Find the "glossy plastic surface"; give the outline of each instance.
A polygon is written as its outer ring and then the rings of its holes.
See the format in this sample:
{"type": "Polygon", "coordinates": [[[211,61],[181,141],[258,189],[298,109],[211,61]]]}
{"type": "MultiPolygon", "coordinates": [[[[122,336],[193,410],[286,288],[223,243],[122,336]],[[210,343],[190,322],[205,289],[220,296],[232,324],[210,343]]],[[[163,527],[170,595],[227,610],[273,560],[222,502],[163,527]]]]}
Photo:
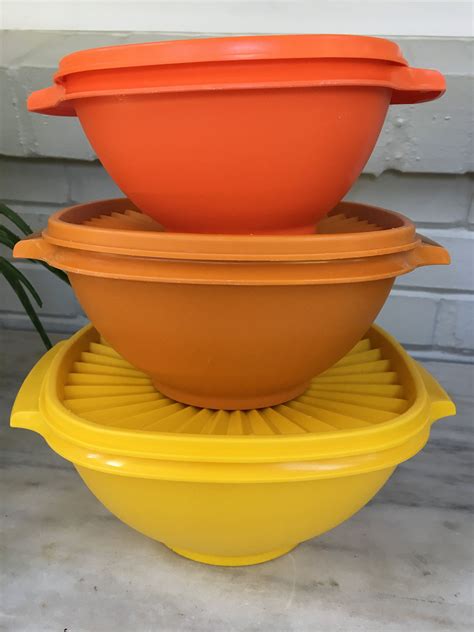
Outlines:
{"type": "Polygon", "coordinates": [[[174,233],[165,232],[159,224],[148,216],[138,211],[131,201],[124,198],[83,203],[61,210],[49,217],[47,227],[42,233],[43,238],[53,245],[101,253],[179,260],[226,261],[318,261],[366,257],[394,253],[412,249],[417,239],[414,223],[398,213],[367,205],[347,202],[341,203],[325,218],[319,222],[315,233],[309,235],[257,236],[174,233]]]}
{"type": "Polygon", "coordinates": [[[142,211],[157,219],[167,230],[179,232],[253,234],[302,234],[314,232],[315,223],[342,199],[362,170],[373,149],[390,103],[413,103],[435,99],[444,92],[444,78],[437,71],[409,68],[395,44],[375,38],[324,35],[229,38],[159,43],[85,51],[68,56],[61,62],[54,86],[31,94],[28,103],[29,110],[46,114],[77,115],[92,146],[110,175],[142,211]]]}
{"type": "MultiPolygon", "coordinates": [[[[370,225],[365,251],[353,250],[351,258],[345,258],[340,243],[355,241],[361,233],[340,234],[336,229],[346,224],[341,218],[330,228],[337,232],[299,238],[307,243],[307,258],[300,256],[296,262],[286,256],[295,254],[297,241],[278,257],[274,238],[263,238],[255,245],[252,237],[240,238],[239,248],[231,239],[216,237],[218,248],[213,249],[213,236],[204,236],[201,251],[192,235],[193,259],[188,259],[189,243],[166,233],[156,234],[165,251],[168,237],[173,256],[143,256],[139,247],[133,257],[134,231],[117,228],[118,238],[108,255],[101,244],[89,250],[82,247],[87,235],[114,233],[115,228],[80,227],[79,236],[67,241],[68,228],[63,227],[61,245],[56,244],[58,231],[20,241],[15,247],[14,256],[40,259],[67,272],[79,301],[90,319],[107,341],[135,366],[149,374],[157,388],[169,397],[188,404],[212,408],[245,409],[279,404],[301,394],[313,377],[331,366],[346,354],[367,331],[385,302],[397,275],[406,273],[421,265],[448,263],[449,257],[443,247],[420,240],[409,223],[395,216],[402,228],[374,231],[370,225]],[[128,245],[125,255],[114,254],[114,250],[120,243],[128,245]],[[330,236],[334,238],[335,249],[331,252],[330,236]],[[377,234],[384,247],[377,249],[377,234]],[[232,260],[240,254],[249,260],[232,260]]],[[[348,230],[355,230],[350,220],[348,230]]]]}
{"type": "Polygon", "coordinates": [[[233,414],[184,407],[167,399],[153,389],[147,377],[126,363],[90,326],[46,354],[29,375],[16,398],[11,421],[12,426],[31,429],[41,434],[55,452],[74,463],[87,486],[110,511],[135,529],[161,541],[180,554],[205,563],[225,565],[255,564],[281,555],[301,542],[338,525],[366,504],[390,476],[397,464],[417,453],[425,445],[432,421],[455,413],[454,405],[436,381],[407,356],[401,347],[380,328],[375,328],[339,363],[314,381],[305,395],[283,407],[233,414]]]}
{"type": "Polygon", "coordinates": [[[73,73],[87,71],[120,68],[139,68],[160,65],[172,65],[220,62],[317,59],[370,59],[389,62],[406,66],[407,64],[397,44],[387,39],[372,37],[330,34],[318,35],[248,36],[209,38],[156,42],[89,49],[72,53],[62,59],[55,78],[59,80],[73,73]]]}

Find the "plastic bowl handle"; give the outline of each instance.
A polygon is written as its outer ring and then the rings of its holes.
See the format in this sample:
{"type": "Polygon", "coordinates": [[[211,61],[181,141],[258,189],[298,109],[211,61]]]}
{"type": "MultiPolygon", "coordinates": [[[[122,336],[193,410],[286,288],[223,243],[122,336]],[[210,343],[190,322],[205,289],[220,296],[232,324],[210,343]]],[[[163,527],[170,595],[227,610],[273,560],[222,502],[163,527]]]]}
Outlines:
{"type": "Polygon", "coordinates": [[[71,102],[65,101],[65,91],[62,85],[55,84],[55,85],[36,91],[29,95],[27,102],[28,111],[44,114],[64,116],[75,116],[76,114],[71,102]]]}
{"type": "Polygon", "coordinates": [[[437,70],[414,68],[403,66],[399,66],[392,71],[392,79],[394,87],[391,104],[404,104],[419,103],[433,100],[443,95],[446,89],[446,82],[444,76],[437,70]]]}
{"type": "Polygon", "coordinates": [[[64,342],[59,342],[46,353],[36,365],[32,369],[23,383],[18,393],[13,406],[10,422],[10,426],[31,430],[36,432],[43,436],[46,427],[40,411],[39,400],[42,384],[52,362],[64,342]]]}
{"type": "Polygon", "coordinates": [[[418,368],[427,392],[430,402],[430,421],[432,423],[446,417],[452,416],[456,414],[456,408],[454,403],[446,392],[435,379],[422,365],[418,364],[418,368]]]}
{"type": "Polygon", "coordinates": [[[442,246],[436,242],[418,233],[417,236],[420,241],[419,243],[412,252],[412,263],[415,267],[419,267],[429,265],[446,265],[450,263],[450,256],[447,250],[442,246]]]}
{"type": "Polygon", "coordinates": [[[16,243],[13,250],[13,255],[15,258],[36,259],[50,263],[51,254],[55,247],[46,242],[39,232],[30,235],[16,243]]]}

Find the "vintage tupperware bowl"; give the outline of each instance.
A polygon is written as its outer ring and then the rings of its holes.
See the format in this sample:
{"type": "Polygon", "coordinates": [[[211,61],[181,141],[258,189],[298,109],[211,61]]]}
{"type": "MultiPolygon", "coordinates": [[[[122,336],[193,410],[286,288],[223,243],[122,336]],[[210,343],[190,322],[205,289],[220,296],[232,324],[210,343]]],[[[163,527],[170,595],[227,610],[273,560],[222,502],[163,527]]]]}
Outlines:
{"type": "Polygon", "coordinates": [[[163,233],[152,219],[132,209],[129,200],[111,200],[72,207],[53,215],[42,235],[20,241],[14,249],[15,256],[42,260],[67,272],[79,301],[95,327],[131,364],[151,375],[156,388],[174,400],[198,406],[229,409],[247,409],[278,404],[302,393],[311,379],[343,357],[366,332],[386,300],[396,277],[422,265],[448,263],[450,257],[442,247],[419,238],[411,221],[395,213],[359,204],[343,203],[320,224],[318,234],[299,236],[236,236],[163,233]]]}
{"type": "Polygon", "coordinates": [[[142,211],[154,217],[169,231],[207,233],[313,233],[316,222],[340,201],[360,174],[375,145],[390,103],[417,103],[438,98],[445,90],[444,78],[438,71],[410,68],[395,43],[379,38],[344,35],[289,35],[185,40],[93,49],[74,53],[62,59],[52,87],[32,93],[28,101],[29,111],[57,115],[77,116],[94,150],[113,179],[142,211]]]}
{"type": "Polygon", "coordinates": [[[12,412],[11,425],[37,431],[55,452],[73,463],[88,488],[114,515],[138,531],[161,542],[183,556],[208,564],[241,565],[260,563],[284,554],[301,542],[337,526],[363,507],[382,487],[398,464],[416,454],[426,443],[433,420],[456,413],[453,403],[432,377],[405,353],[397,342],[376,326],[343,360],[312,382],[304,395],[280,407],[232,413],[182,406],[157,393],[147,376],[133,368],[99,337],[91,326],[50,350],[31,372],[19,392],[12,412]]]}

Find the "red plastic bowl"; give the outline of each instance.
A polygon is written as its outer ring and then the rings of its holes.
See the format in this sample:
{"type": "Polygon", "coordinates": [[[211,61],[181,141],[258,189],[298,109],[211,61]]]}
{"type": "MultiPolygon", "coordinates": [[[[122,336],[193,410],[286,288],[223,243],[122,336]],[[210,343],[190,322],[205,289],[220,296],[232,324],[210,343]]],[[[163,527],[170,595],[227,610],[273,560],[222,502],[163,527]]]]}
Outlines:
{"type": "Polygon", "coordinates": [[[77,115],[95,151],[111,176],[136,205],[171,231],[221,233],[312,233],[316,222],[338,203],[359,175],[373,149],[390,103],[413,103],[431,100],[443,94],[445,84],[442,75],[435,71],[409,68],[396,44],[380,38],[337,35],[304,35],[185,40],[95,49],[75,53],[62,59],[53,87],[33,93],[27,104],[31,111],[60,115],[77,115]]]}

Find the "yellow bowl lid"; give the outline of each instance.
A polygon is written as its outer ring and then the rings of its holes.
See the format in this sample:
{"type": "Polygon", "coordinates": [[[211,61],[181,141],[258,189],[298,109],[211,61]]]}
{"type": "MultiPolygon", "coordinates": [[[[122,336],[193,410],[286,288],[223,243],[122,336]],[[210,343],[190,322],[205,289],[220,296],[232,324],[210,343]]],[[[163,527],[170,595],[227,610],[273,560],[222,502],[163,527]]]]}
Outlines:
{"type": "Polygon", "coordinates": [[[313,379],[307,391],[296,399],[276,407],[247,411],[217,411],[192,407],[168,399],[156,390],[147,376],[133,367],[103,340],[92,326],[87,326],[67,341],[57,344],[33,369],[20,390],[12,413],[12,425],[29,428],[40,433],[57,452],[73,462],[113,473],[148,477],[167,476],[180,479],[191,475],[189,467],[199,465],[200,476],[213,481],[216,466],[234,466],[223,474],[231,480],[248,475],[245,465],[270,465],[265,474],[268,479],[330,477],[395,465],[416,453],[427,440],[431,423],[438,418],[454,414],[454,405],[444,391],[430,375],[408,356],[397,342],[379,327],[373,326],[365,337],[346,356],[330,369],[313,379]]]}

